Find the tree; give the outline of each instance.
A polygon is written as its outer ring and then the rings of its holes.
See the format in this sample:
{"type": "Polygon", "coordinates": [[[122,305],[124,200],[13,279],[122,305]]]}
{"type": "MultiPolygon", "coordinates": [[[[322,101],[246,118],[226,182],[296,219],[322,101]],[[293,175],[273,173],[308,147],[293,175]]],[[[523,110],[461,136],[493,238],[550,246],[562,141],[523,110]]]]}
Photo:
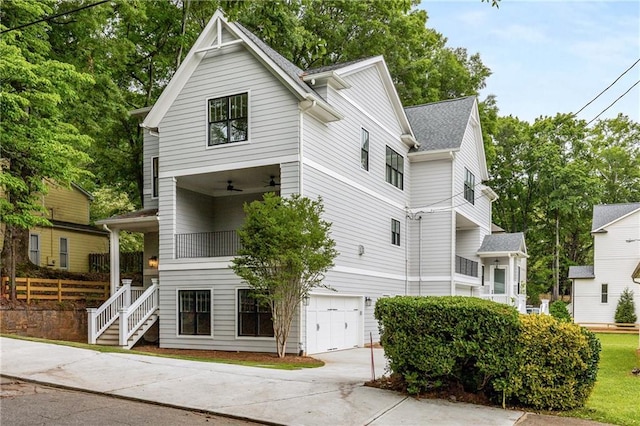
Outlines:
{"type": "MultiPolygon", "coordinates": [[[[78,100],[78,92],[94,82],[90,76],[77,72],[73,66],[48,59],[49,48],[45,24],[7,33],[0,38],[0,113],[2,117],[2,128],[0,132],[0,154],[2,161],[0,172],[0,185],[5,195],[0,201],[0,221],[6,225],[2,255],[2,270],[11,277],[11,296],[15,298],[15,268],[17,263],[25,263],[28,258],[27,254],[28,228],[38,225],[48,225],[39,197],[47,192],[47,181],[60,185],[67,186],[85,173],[84,168],[91,161],[84,151],[92,141],[66,120],[64,110],[78,100]]],[[[39,2],[28,2],[16,1],[4,3],[2,28],[33,19],[50,12],[53,1],[39,2]]]]}
{"type": "Polygon", "coordinates": [[[560,321],[565,322],[570,322],[571,318],[570,314],[567,308],[567,304],[561,300],[557,300],[549,305],[549,311],[550,315],[560,321]]]}
{"type": "Polygon", "coordinates": [[[333,266],[333,260],[337,255],[334,242],[329,235],[331,224],[321,218],[324,210],[321,199],[315,201],[296,195],[287,198],[283,198],[272,193],[266,193],[262,202],[256,201],[245,205],[246,219],[239,233],[242,246],[232,264],[233,271],[249,285],[257,299],[268,303],[271,309],[277,352],[279,357],[285,357],[287,342],[294,314],[303,300],[313,288],[324,286],[322,282],[326,271],[333,266]]]}
{"type": "Polygon", "coordinates": [[[635,311],[635,305],[633,295],[633,291],[627,287],[622,293],[618,302],[615,314],[615,323],[635,323],[637,318],[635,311]]]}

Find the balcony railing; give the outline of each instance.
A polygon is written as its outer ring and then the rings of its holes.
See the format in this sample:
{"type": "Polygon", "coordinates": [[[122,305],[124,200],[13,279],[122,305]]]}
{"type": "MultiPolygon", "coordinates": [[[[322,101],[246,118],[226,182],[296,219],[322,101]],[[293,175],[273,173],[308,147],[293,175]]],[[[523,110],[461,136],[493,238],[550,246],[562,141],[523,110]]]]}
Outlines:
{"type": "Polygon", "coordinates": [[[176,234],[175,238],[176,244],[176,258],[192,258],[211,257],[232,256],[236,255],[240,245],[239,236],[235,230],[229,231],[207,232],[180,234],[176,234]]]}
{"type": "Polygon", "coordinates": [[[467,259],[456,255],[455,260],[455,272],[461,274],[474,277],[478,277],[478,262],[467,259]]]}

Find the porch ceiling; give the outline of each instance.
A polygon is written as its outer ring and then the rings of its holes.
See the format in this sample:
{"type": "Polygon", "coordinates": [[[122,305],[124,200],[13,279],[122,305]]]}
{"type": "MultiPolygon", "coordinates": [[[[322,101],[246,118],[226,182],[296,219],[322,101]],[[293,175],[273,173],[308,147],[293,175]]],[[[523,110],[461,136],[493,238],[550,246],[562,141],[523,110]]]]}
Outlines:
{"type": "Polygon", "coordinates": [[[211,196],[218,197],[267,192],[280,189],[280,186],[270,187],[269,183],[272,175],[276,182],[280,183],[280,167],[278,163],[273,165],[243,169],[236,169],[232,170],[177,177],[177,187],[211,196]],[[231,181],[234,188],[243,190],[241,191],[227,191],[228,181],[231,181]]]}
{"type": "Polygon", "coordinates": [[[461,214],[457,212],[456,213],[456,230],[465,230],[474,229],[479,227],[478,224],[461,214]]]}

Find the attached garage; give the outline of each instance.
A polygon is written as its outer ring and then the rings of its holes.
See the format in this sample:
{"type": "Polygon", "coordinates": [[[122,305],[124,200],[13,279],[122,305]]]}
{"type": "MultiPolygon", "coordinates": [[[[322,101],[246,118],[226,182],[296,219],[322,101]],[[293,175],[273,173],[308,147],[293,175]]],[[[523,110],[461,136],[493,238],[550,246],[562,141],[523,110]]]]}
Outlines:
{"type": "Polygon", "coordinates": [[[311,295],[306,311],[306,337],[308,354],[320,353],[357,347],[362,345],[363,328],[362,309],[362,296],[311,295]]]}

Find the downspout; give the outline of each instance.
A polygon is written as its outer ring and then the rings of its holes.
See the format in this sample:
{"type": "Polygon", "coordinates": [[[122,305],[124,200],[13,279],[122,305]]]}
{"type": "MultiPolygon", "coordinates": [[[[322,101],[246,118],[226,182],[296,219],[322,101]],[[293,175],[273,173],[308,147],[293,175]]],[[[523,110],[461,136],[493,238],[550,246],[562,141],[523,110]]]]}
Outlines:
{"type": "Polygon", "coordinates": [[[451,207],[452,205],[451,214],[451,237],[450,244],[451,242],[450,263],[450,296],[456,296],[455,278],[455,266],[456,244],[456,213],[454,205],[455,205],[455,154],[450,150],[451,164],[451,207]]]}
{"type": "Polygon", "coordinates": [[[419,268],[419,278],[418,295],[421,296],[422,278],[422,258],[421,254],[422,250],[422,216],[418,216],[419,232],[419,252],[418,254],[419,258],[418,262],[419,268]]]}
{"type": "Polygon", "coordinates": [[[404,294],[405,296],[409,294],[408,291],[408,267],[409,263],[408,252],[408,233],[409,235],[408,225],[409,215],[408,208],[405,208],[406,212],[405,217],[405,251],[404,249],[405,255],[405,285],[404,294]]]}

